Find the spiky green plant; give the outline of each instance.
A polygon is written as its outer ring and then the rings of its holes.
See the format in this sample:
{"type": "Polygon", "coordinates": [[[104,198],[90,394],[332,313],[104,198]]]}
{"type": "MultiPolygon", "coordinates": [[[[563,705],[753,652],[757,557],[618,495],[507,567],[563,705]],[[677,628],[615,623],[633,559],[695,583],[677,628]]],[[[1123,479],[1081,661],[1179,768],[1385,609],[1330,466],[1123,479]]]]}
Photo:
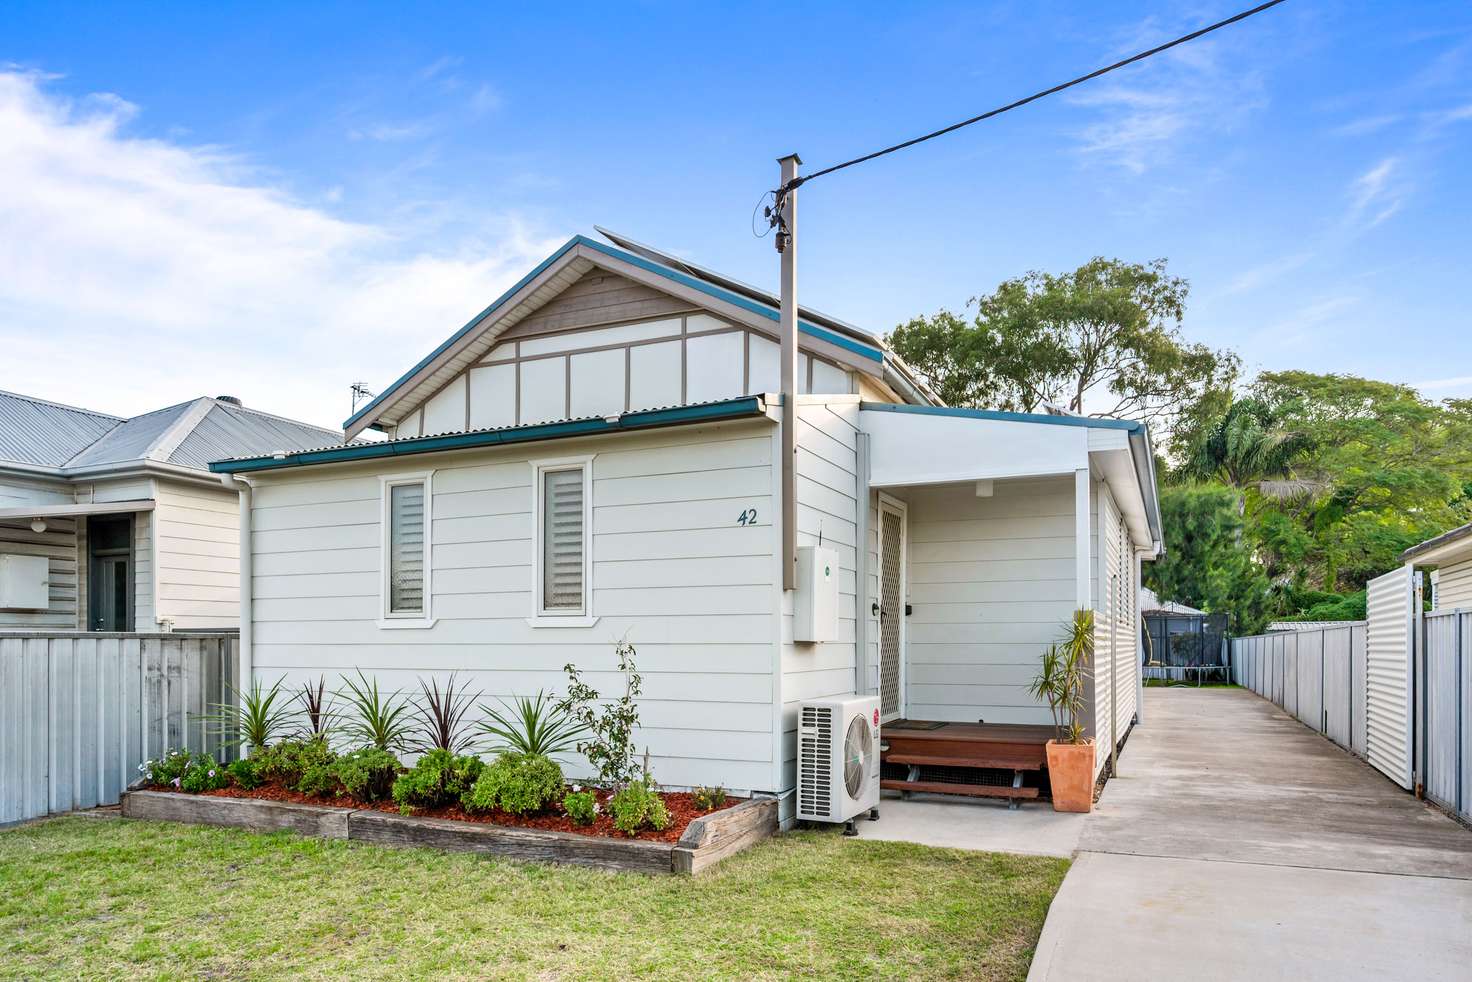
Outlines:
{"type": "Polygon", "coordinates": [[[1084,692],[1091,668],[1095,649],[1094,612],[1088,609],[1077,610],[1065,626],[1063,637],[1043,651],[1039,672],[1030,683],[1028,689],[1031,695],[1048,703],[1053,720],[1055,736],[1059,741],[1078,744],[1083,742],[1084,692]]]}
{"type": "Polygon", "coordinates": [[[540,690],[534,698],[516,697],[509,702],[498,699],[499,708],[483,704],[481,708],[486,717],[478,725],[488,741],[488,749],[498,752],[540,756],[551,758],[574,751],[578,740],[586,730],[585,725],[574,717],[570,707],[554,700],[551,694],[540,690]]]}
{"type": "Polygon", "coordinates": [[[269,690],[263,690],[260,680],[256,679],[245,693],[229,686],[234,702],[210,704],[212,711],[198,718],[210,726],[209,734],[223,738],[224,746],[240,748],[244,756],[248,756],[255,751],[286,735],[295,723],[296,711],[290,702],[290,696],[282,690],[283,679],[278,679],[269,690]]]}
{"type": "Polygon", "coordinates": [[[358,669],[356,680],[343,675],[346,692],[341,694],[353,711],[341,728],[358,745],[397,753],[409,748],[413,731],[416,709],[411,699],[394,694],[381,695],[376,677],[370,680],[358,669]]]}

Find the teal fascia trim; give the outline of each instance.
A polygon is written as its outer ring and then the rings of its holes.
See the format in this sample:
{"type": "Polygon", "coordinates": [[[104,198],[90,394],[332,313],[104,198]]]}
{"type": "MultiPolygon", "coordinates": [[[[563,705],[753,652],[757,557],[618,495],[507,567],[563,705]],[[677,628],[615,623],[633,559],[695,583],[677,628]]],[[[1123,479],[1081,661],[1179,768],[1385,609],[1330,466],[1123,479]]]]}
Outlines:
{"type": "Polygon", "coordinates": [[[1145,431],[1144,424],[1138,421],[1027,413],[885,403],[862,402],[860,408],[868,411],[891,412],[1028,423],[1122,430],[1133,433],[1145,431]]]}
{"type": "Polygon", "coordinates": [[[614,419],[596,418],[345,446],[293,453],[281,457],[269,456],[216,461],[208,466],[215,473],[240,473],[321,464],[377,459],[452,450],[498,446],[694,423],[721,421],[762,416],[766,411],[764,400],[756,395],[714,403],[626,413],[614,419]]]}
{"type": "MultiPolygon", "coordinates": [[[[571,249],[581,245],[684,285],[773,321],[780,321],[780,313],[767,306],[699,279],[671,269],[582,235],[576,235],[566,243],[382,392],[344,422],[344,429],[348,429],[379,406],[402,385],[437,358],[487,316],[495,311],[571,249]]],[[[804,321],[799,321],[799,331],[876,362],[883,363],[884,354],[882,350],[804,321]]]]}

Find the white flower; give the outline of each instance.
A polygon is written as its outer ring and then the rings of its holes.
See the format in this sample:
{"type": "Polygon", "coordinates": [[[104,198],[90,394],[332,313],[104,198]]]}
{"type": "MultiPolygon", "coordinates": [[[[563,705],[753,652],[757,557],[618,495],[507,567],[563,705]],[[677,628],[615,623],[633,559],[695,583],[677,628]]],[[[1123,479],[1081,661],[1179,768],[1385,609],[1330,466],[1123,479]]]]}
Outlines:
{"type": "Polygon", "coordinates": [[[602,811],[600,803],[595,802],[593,808],[593,814],[601,814],[602,811]]]}
{"type": "Polygon", "coordinates": [[[577,784],[573,784],[571,788],[573,793],[580,793],[582,790],[581,786],[577,784]]]}

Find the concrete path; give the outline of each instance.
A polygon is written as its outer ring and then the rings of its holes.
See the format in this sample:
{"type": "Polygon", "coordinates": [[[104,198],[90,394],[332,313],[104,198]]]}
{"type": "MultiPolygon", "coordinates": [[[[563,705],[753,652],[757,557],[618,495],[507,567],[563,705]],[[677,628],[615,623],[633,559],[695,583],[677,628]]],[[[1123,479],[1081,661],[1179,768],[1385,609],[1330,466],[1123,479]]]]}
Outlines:
{"type": "Polygon", "coordinates": [[[1458,979],[1472,979],[1472,832],[1401,791],[1379,774],[1249,691],[1232,689],[1146,689],[1143,724],[1134,729],[1115,777],[1083,829],[1078,858],[1053,902],[1029,976],[1031,980],[1148,979],[1458,979]]]}
{"type": "Polygon", "coordinates": [[[940,847],[1072,858],[1077,849],[1088,816],[1055,812],[1046,802],[1029,801],[1016,810],[1009,810],[1004,800],[972,799],[918,793],[903,801],[894,792],[886,792],[879,805],[881,817],[877,822],[859,821],[856,826],[862,839],[905,841],[940,847]]]}

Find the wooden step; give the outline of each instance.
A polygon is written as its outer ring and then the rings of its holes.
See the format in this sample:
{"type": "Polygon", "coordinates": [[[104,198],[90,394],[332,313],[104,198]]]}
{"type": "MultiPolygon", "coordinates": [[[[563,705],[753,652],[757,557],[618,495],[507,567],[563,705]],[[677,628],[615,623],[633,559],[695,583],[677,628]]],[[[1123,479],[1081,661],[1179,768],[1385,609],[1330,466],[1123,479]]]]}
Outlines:
{"type": "Polygon", "coordinates": [[[969,768],[987,768],[1031,771],[1042,770],[1043,761],[1033,755],[1025,754],[984,753],[973,755],[942,755],[907,752],[899,753],[891,751],[881,756],[884,763],[928,766],[947,766],[969,768]]]}
{"type": "Polygon", "coordinates": [[[992,797],[1014,799],[1033,799],[1039,797],[1039,789],[1035,787],[1019,787],[955,784],[943,782],[914,782],[890,779],[882,779],[881,788],[887,790],[937,793],[981,797],[992,797]]]}

